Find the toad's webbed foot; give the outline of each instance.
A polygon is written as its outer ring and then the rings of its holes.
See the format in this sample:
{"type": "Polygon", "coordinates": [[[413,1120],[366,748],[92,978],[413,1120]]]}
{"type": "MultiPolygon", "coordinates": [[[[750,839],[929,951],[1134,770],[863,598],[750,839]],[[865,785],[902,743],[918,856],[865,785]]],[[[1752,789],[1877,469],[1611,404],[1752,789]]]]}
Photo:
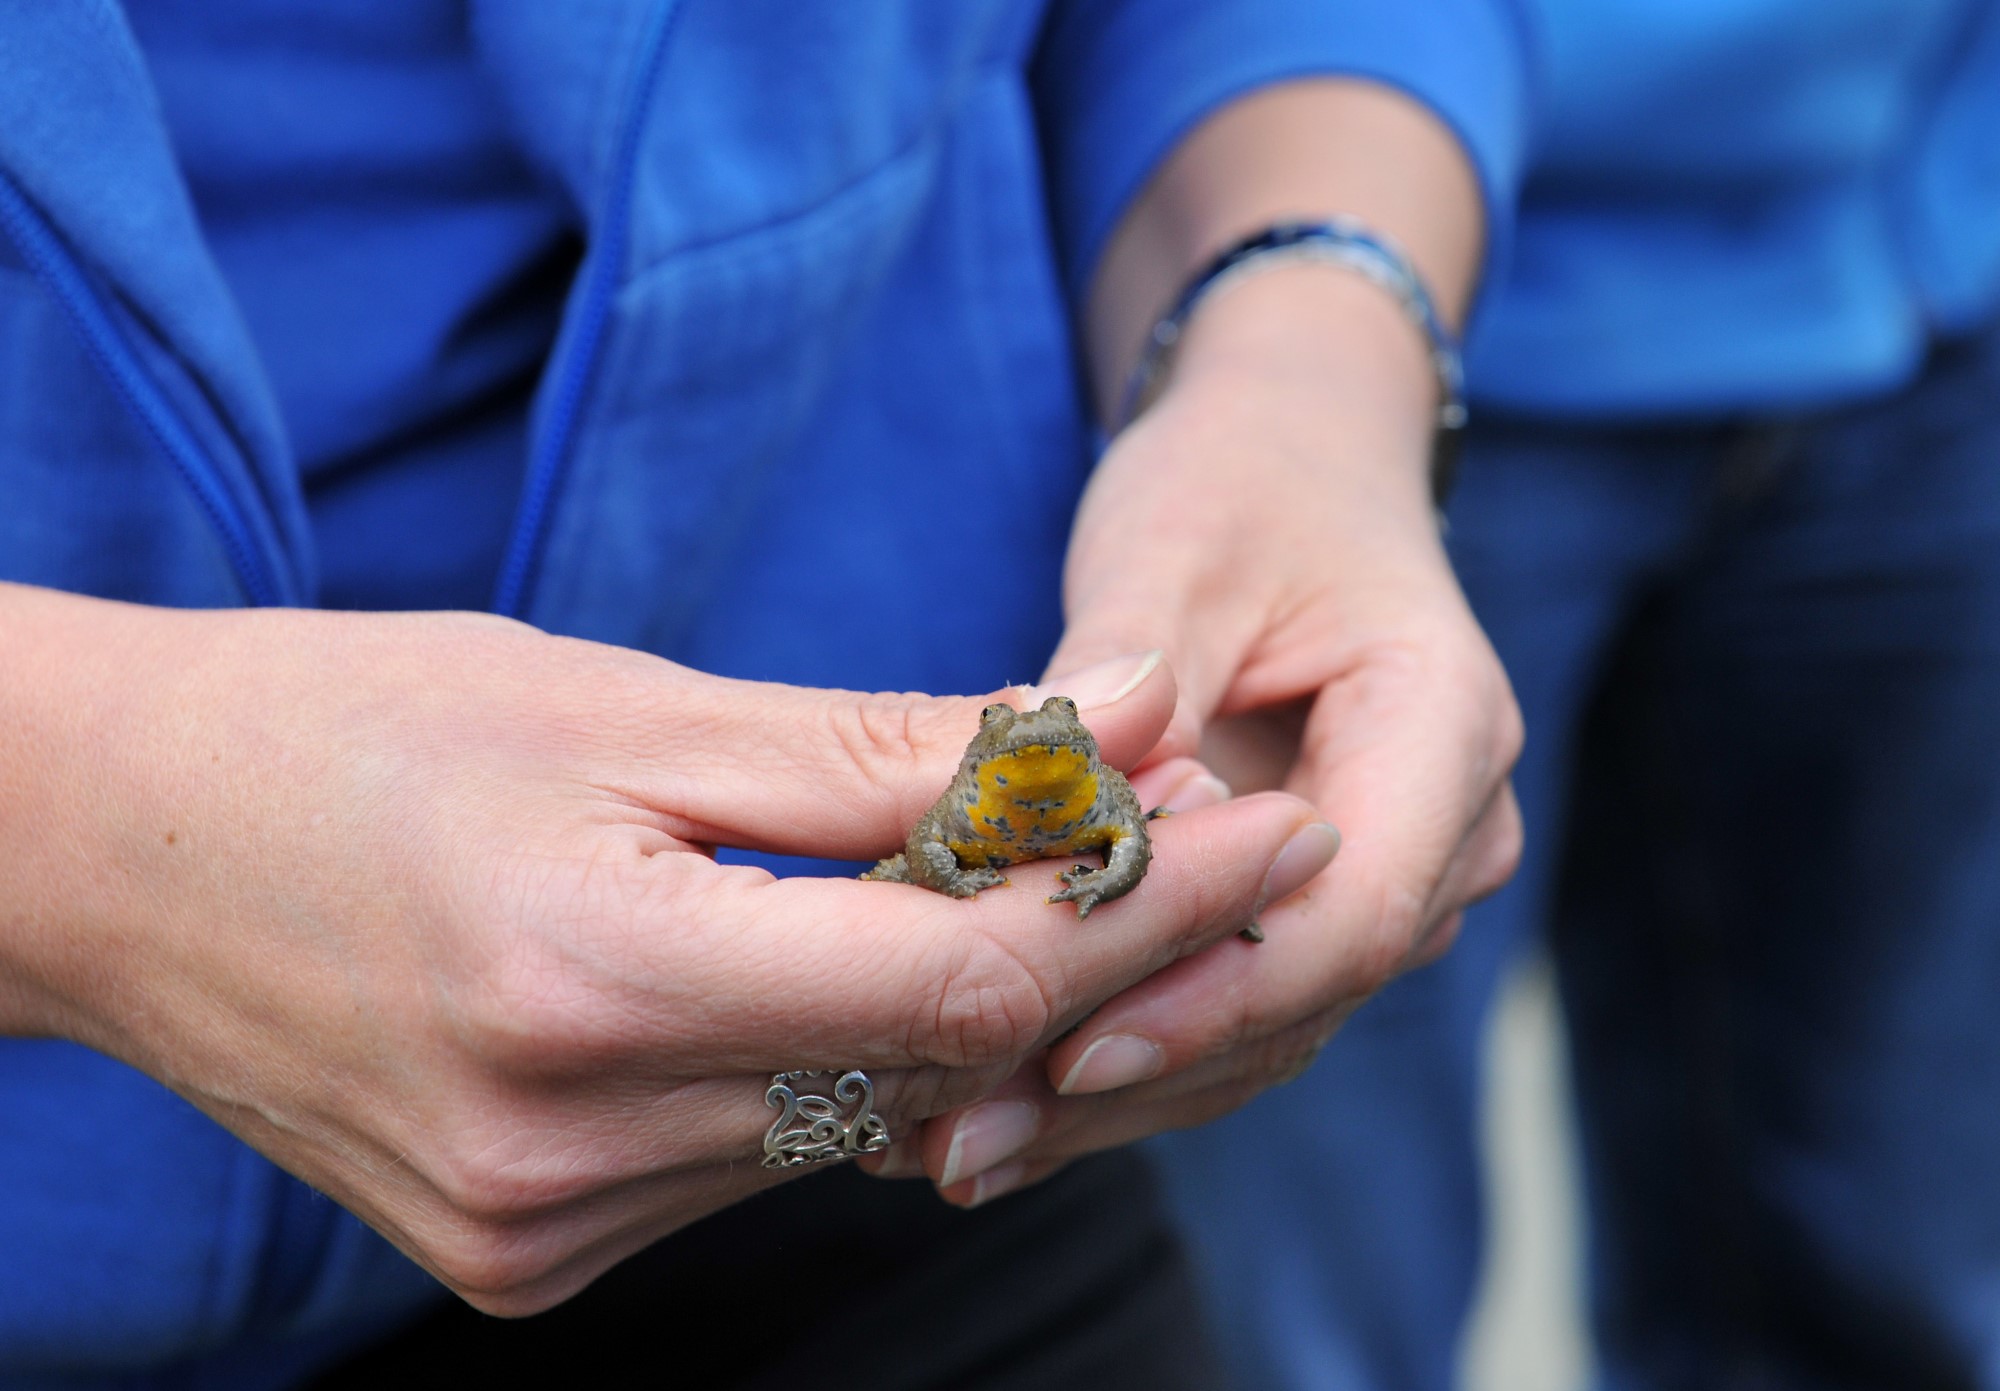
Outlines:
{"type": "Polygon", "coordinates": [[[1050,895],[1046,902],[1074,902],[1077,906],[1078,919],[1086,919],[1092,909],[1107,897],[1106,887],[1103,882],[1107,871],[1079,865],[1058,876],[1065,887],[1050,895]]]}
{"type": "Polygon", "coordinates": [[[1049,897],[1048,902],[1074,902],[1079,920],[1087,918],[1092,910],[1102,903],[1118,898],[1136,886],[1140,875],[1118,865],[1114,859],[1103,870],[1079,865],[1058,876],[1064,887],[1049,897]]]}
{"type": "Polygon", "coordinates": [[[1130,831],[1117,835],[1106,849],[1106,865],[1102,870],[1079,865],[1059,876],[1065,887],[1049,897],[1050,902],[1075,902],[1079,918],[1086,918],[1094,907],[1130,892],[1143,878],[1151,856],[1149,841],[1140,822],[1130,831]]]}

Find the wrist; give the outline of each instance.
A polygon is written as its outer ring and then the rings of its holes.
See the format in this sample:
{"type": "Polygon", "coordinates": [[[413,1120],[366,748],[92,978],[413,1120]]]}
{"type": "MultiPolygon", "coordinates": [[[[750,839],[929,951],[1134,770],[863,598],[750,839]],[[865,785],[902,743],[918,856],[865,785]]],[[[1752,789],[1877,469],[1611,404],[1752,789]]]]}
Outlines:
{"type": "Polygon", "coordinates": [[[1398,91],[1364,79],[1322,78],[1277,84],[1230,102],[1188,133],[1125,214],[1098,267],[1086,316],[1086,342],[1100,410],[1107,419],[1117,410],[1149,333],[1189,279],[1234,243],[1280,223],[1350,217],[1402,250],[1447,327],[1456,328],[1468,298],[1483,235],[1483,213],[1477,181],[1457,139],[1430,111],[1398,91]]]}
{"type": "Polygon", "coordinates": [[[1153,403],[1169,378],[1177,349],[1190,323],[1203,306],[1245,279],[1299,262],[1341,270],[1373,284],[1392,297],[1426,345],[1438,387],[1437,458],[1433,470],[1435,496],[1441,501],[1448,487],[1458,433],[1466,422],[1463,372],[1458,338],[1444,323],[1422,277],[1408,257],[1373,230],[1349,217],[1277,222],[1239,239],[1212,258],[1183,288],[1176,302],[1154,327],[1124,395],[1118,421],[1126,424],[1153,403]]]}
{"type": "Polygon", "coordinates": [[[1228,287],[1190,320],[1156,410],[1223,412],[1245,431],[1298,431],[1327,447],[1330,468],[1343,459],[1364,470],[1428,529],[1434,526],[1431,467],[1438,401],[1437,377],[1425,341],[1394,300],[1377,285],[1337,267],[1301,262],[1278,266],[1228,287]]]}
{"type": "Polygon", "coordinates": [[[118,730],[130,724],[130,693],[143,687],[149,645],[140,618],[147,610],[41,589],[0,583],[0,648],[9,654],[0,690],[0,837],[8,858],[0,879],[0,1035],[69,1037],[92,1041],[85,996],[108,984],[127,954],[114,947],[115,923],[131,916],[116,905],[132,896],[131,847],[113,828],[141,794],[125,775],[129,752],[118,730]]]}

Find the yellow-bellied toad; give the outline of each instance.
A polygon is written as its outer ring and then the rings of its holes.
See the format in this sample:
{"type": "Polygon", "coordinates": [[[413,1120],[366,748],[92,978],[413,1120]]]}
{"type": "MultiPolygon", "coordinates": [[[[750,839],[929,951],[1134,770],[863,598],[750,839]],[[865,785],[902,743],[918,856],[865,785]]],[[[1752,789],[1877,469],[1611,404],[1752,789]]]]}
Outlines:
{"type": "Polygon", "coordinates": [[[1129,783],[1119,771],[1101,764],[1096,740],[1079,721],[1074,701],[1055,695],[1035,711],[1019,712],[1006,704],[989,705],[948,789],[911,831],[904,852],[884,860],[862,878],[915,884],[961,899],[1006,882],[999,869],[1021,862],[1088,852],[1103,853],[1107,864],[1101,870],[1080,865],[1059,876],[1065,886],[1047,901],[1073,901],[1082,919],[1096,906],[1130,892],[1144,877],[1151,855],[1146,818],[1129,783]]]}

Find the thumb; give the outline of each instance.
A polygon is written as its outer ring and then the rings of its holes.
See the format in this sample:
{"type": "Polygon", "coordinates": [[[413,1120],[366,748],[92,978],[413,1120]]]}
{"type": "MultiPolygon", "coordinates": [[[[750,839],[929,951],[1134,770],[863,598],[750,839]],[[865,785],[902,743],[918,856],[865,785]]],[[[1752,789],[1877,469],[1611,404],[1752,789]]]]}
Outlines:
{"type": "Polygon", "coordinates": [[[1107,764],[1129,768],[1147,755],[1168,723],[1175,704],[1175,680],[1158,651],[1118,654],[1075,671],[1056,685],[1006,688],[983,696],[939,697],[907,693],[871,694],[742,681],[691,673],[662,699],[657,718],[646,723],[646,772],[624,778],[618,790],[664,816],[666,830],[683,840],[784,854],[853,859],[873,857],[895,848],[948,786],[986,706],[998,702],[1028,709],[1054,693],[1074,699],[1107,764]]]}
{"type": "Polygon", "coordinates": [[[1159,651],[1177,679],[1176,702],[1171,719],[1146,759],[1148,763],[1198,754],[1203,726],[1222,696],[1222,688],[1208,670],[1197,645],[1160,604],[1142,598],[1130,603],[1109,599],[1072,606],[1065,632],[1047,667],[1041,687],[1058,692],[1075,675],[1124,653],[1159,651]]]}

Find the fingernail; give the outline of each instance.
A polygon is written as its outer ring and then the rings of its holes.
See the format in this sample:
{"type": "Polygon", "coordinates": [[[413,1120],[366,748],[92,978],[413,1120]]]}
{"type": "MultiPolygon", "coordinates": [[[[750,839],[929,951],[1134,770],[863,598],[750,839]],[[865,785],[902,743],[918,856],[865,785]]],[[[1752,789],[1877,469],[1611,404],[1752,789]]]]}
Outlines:
{"type": "Polygon", "coordinates": [[[1233,793],[1225,782],[1211,774],[1200,774],[1183,784],[1160,804],[1163,809],[1173,812],[1187,812],[1217,805],[1229,800],[1233,793]]]}
{"type": "Polygon", "coordinates": [[[966,1203],[967,1208],[975,1207],[1013,1191],[1020,1186],[1026,1171],[1026,1164],[1017,1162],[1003,1165],[979,1176],[975,1181],[972,1192],[966,1203]]]}
{"type": "Polygon", "coordinates": [[[1301,828],[1285,845],[1274,860],[1263,881],[1253,918],[1260,914],[1266,905],[1283,899],[1302,888],[1330,864],[1340,847],[1341,839],[1338,830],[1330,824],[1318,821],[1301,828]]]}
{"type": "Polygon", "coordinates": [[[1164,1054],[1156,1044],[1139,1036],[1113,1034],[1098,1039],[1084,1051],[1057,1089],[1063,1095],[1100,1093],[1135,1084],[1157,1075],[1164,1065],[1164,1054]]]}
{"type": "Polygon", "coordinates": [[[984,1172],[1021,1152],[1034,1140],[1039,1124],[1039,1108],[1028,1102],[1002,1100],[983,1103],[965,1112],[955,1124],[939,1186],[947,1187],[984,1172]]]}
{"type": "Polygon", "coordinates": [[[1029,708],[1052,695],[1068,696],[1085,709],[1113,704],[1137,688],[1162,662],[1164,655],[1160,649],[1115,657],[1077,670],[1057,679],[1045,681],[1024,691],[1024,704],[1029,708]]]}

